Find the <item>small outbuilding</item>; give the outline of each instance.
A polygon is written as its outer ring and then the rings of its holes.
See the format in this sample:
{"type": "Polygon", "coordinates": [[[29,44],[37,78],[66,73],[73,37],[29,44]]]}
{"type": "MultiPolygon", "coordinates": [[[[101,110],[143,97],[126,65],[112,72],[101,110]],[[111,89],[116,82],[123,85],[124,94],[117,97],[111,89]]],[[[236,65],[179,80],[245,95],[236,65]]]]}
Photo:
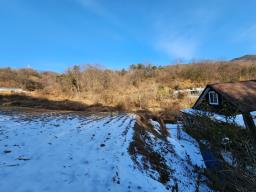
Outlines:
{"type": "Polygon", "coordinates": [[[214,114],[216,117],[219,116],[218,118],[226,116],[236,116],[240,121],[238,124],[241,124],[241,119],[247,129],[248,128],[256,138],[256,129],[255,125],[256,119],[255,117],[256,113],[256,80],[250,80],[248,81],[241,81],[237,82],[221,83],[211,84],[207,85],[192,108],[193,109],[182,110],[182,113],[191,115],[194,112],[199,111],[201,114],[205,112],[214,114]]]}

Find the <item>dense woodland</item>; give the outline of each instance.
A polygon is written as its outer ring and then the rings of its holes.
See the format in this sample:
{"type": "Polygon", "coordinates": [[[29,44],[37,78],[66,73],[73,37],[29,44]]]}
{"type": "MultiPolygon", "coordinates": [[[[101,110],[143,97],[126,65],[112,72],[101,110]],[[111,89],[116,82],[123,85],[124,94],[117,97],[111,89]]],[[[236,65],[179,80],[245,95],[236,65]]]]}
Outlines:
{"type": "Polygon", "coordinates": [[[178,64],[161,67],[143,64],[133,64],[127,69],[116,71],[88,65],[71,67],[61,74],[52,72],[40,72],[29,68],[23,69],[18,69],[4,68],[0,69],[0,87],[17,87],[25,90],[30,91],[38,96],[56,100],[61,100],[65,99],[77,101],[89,104],[101,104],[107,106],[117,106],[121,109],[129,110],[140,109],[148,109],[152,110],[173,108],[176,109],[183,107],[187,107],[195,101],[186,100],[181,96],[178,98],[173,98],[172,93],[175,90],[203,86],[210,83],[236,81],[243,80],[256,79],[256,61],[248,61],[234,60],[232,61],[210,61],[194,62],[190,64],[178,64]]]}

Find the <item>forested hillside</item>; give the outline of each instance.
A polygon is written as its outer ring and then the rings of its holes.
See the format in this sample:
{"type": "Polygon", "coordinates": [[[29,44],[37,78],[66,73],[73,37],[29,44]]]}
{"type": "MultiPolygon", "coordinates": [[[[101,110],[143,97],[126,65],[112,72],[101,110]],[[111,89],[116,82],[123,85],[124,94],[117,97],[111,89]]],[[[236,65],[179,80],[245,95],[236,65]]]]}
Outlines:
{"type": "Polygon", "coordinates": [[[53,72],[42,72],[31,69],[18,69],[4,68],[0,69],[0,87],[16,87],[31,91],[38,96],[45,97],[49,99],[62,100],[66,99],[78,101],[87,104],[101,104],[105,106],[116,106],[123,110],[146,109],[154,110],[171,108],[178,109],[182,107],[187,107],[194,102],[183,97],[173,98],[172,93],[174,90],[204,86],[209,83],[235,81],[252,79],[256,79],[256,62],[252,61],[231,60],[233,61],[210,61],[196,62],[189,64],[178,64],[161,67],[153,66],[155,65],[133,64],[127,69],[116,71],[88,65],[71,67],[61,74],[53,72]]]}

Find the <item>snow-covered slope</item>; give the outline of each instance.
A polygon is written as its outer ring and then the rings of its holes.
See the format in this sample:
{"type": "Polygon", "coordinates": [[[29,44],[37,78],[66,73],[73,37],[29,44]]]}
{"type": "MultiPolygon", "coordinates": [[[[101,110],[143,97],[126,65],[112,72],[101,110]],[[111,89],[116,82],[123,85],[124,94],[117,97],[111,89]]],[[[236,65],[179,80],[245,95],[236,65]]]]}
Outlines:
{"type": "Polygon", "coordinates": [[[132,156],[134,160],[142,172],[157,180],[159,180],[165,185],[167,190],[174,191],[183,191],[187,192],[194,191],[211,191],[206,184],[206,179],[202,173],[205,166],[199,147],[198,143],[192,138],[187,134],[184,131],[180,130],[180,138],[177,137],[177,124],[167,124],[166,126],[169,131],[170,135],[165,139],[159,135],[161,131],[160,125],[158,122],[150,120],[151,124],[154,129],[149,129],[144,132],[141,130],[139,131],[135,129],[136,132],[140,132],[140,140],[135,148],[136,154],[132,156]]]}
{"type": "MultiPolygon", "coordinates": [[[[165,156],[169,167],[173,170],[168,182],[164,184],[158,181],[157,177],[151,176],[148,171],[140,169],[128,151],[134,138],[134,127],[136,120],[136,116],[132,114],[117,114],[113,115],[107,114],[85,115],[70,113],[53,113],[47,112],[41,113],[3,112],[0,112],[0,192],[23,192],[27,191],[36,192],[44,191],[55,192],[59,191],[64,192],[69,191],[80,192],[129,191],[168,191],[168,187],[172,186],[175,182],[180,181],[180,189],[187,191],[194,190],[197,182],[197,174],[193,169],[193,163],[203,166],[196,144],[192,147],[185,143],[181,143],[172,138],[168,138],[168,142],[170,146],[174,146],[174,150],[171,155],[168,151],[165,156]],[[186,153],[184,148],[188,148],[192,154],[190,156],[192,164],[188,164],[186,153]],[[195,150],[196,158],[192,157],[195,150]]],[[[160,140],[156,139],[154,149],[161,151],[164,146],[160,140]]],[[[208,188],[203,184],[201,189],[208,192],[208,188]]],[[[152,170],[152,174],[156,174],[156,171],[152,170]]]]}

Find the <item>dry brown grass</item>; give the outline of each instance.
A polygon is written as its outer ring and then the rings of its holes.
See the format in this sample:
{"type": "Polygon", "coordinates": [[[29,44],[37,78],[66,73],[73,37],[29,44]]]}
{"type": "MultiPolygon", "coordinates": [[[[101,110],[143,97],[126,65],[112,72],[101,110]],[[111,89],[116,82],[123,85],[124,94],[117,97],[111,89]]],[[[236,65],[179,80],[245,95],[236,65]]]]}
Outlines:
{"type": "Polygon", "coordinates": [[[171,175],[171,170],[166,163],[164,158],[158,153],[152,149],[150,145],[145,141],[150,141],[150,137],[148,136],[148,132],[152,133],[154,135],[158,138],[164,140],[165,136],[161,134],[161,135],[157,132],[155,130],[152,126],[148,121],[148,117],[144,115],[139,115],[135,124],[134,129],[133,141],[130,143],[128,151],[131,156],[133,160],[140,168],[141,164],[137,161],[137,157],[138,155],[142,156],[143,161],[144,161],[142,166],[143,166],[144,171],[149,169],[149,167],[158,172],[159,176],[158,180],[163,184],[167,183],[170,179],[171,175]]]}
{"type": "Polygon", "coordinates": [[[46,98],[29,96],[28,95],[14,94],[7,94],[3,95],[0,95],[0,106],[11,107],[21,107],[34,108],[41,109],[60,110],[77,111],[98,112],[107,112],[120,111],[120,109],[108,106],[104,106],[100,104],[90,105],[86,105],[86,104],[75,101],[67,100],[50,100],[46,98]]]}

